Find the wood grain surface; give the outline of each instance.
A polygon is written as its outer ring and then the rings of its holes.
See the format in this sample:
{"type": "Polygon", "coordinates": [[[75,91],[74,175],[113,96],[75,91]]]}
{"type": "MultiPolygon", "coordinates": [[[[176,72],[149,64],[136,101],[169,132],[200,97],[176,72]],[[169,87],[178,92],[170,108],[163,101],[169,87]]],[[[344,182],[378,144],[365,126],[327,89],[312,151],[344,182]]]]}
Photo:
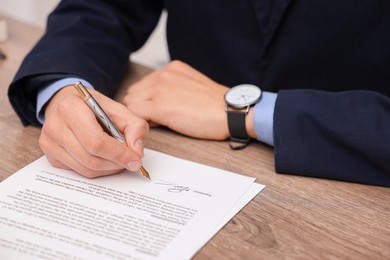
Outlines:
{"type": "MultiPolygon", "coordinates": [[[[255,142],[242,151],[231,151],[226,141],[208,141],[189,138],[161,127],[151,129],[146,141],[146,147],[188,160],[208,165],[248,176],[257,177],[257,182],[267,185],[265,189],[244,208],[195,255],[194,259],[390,259],[390,189],[386,188],[319,179],[280,174],[275,173],[272,148],[255,142]]],[[[0,62],[0,161],[0,180],[3,180],[16,171],[43,155],[38,145],[40,129],[35,127],[24,127],[11,107],[7,97],[7,89],[23,58],[42,34],[42,30],[7,17],[10,37],[6,43],[0,43],[0,47],[7,55],[7,60],[0,62]]],[[[126,87],[152,70],[136,64],[130,64],[117,99],[121,100],[126,87]]]]}

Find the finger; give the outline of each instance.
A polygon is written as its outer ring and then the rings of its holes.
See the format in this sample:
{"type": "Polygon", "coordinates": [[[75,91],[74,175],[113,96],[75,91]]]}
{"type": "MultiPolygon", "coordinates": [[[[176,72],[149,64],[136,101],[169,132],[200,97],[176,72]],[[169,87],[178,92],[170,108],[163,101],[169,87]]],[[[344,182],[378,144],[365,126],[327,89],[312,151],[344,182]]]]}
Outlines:
{"type": "Polygon", "coordinates": [[[127,92],[123,99],[123,103],[127,105],[127,104],[140,102],[147,101],[152,99],[154,95],[154,86],[158,86],[152,81],[156,81],[152,79],[150,74],[149,76],[128,87],[127,92]]]}
{"type": "Polygon", "coordinates": [[[82,146],[77,138],[72,131],[68,128],[64,128],[63,133],[57,142],[72,158],[84,167],[93,171],[102,171],[111,172],[120,170],[124,168],[124,166],[111,161],[101,157],[94,155],[90,153],[82,146]]]}
{"type": "Polygon", "coordinates": [[[97,157],[90,154],[84,149],[74,135],[66,125],[59,124],[55,121],[50,124],[46,123],[42,129],[41,135],[39,141],[40,146],[48,158],[52,158],[61,161],[66,162],[67,167],[73,169],[78,172],[82,171],[90,175],[90,171],[105,172],[109,173],[111,172],[115,172],[124,168],[124,167],[103,158],[97,157]],[[77,162],[80,166],[75,164],[77,162]],[[58,129],[62,129],[59,132],[58,129]]]}
{"type": "Polygon", "coordinates": [[[175,72],[181,75],[198,82],[204,84],[202,85],[209,84],[211,83],[209,82],[215,82],[213,81],[208,77],[184,62],[177,60],[175,60],[166,65],[165,69],[168,70],[175,72]]]}
{"type": "Polygon", "coordinates": [[[139,81],[133,84],[129,87],[127,91],[127,95],[132,94],[134,94],[141,98],[141,100],[148,100],[152,91],[150,91],[150,88],[154,88],[152,87],[155,86],[154,74],[155,76],[156,72],[153,73],[145,77],[139,81]]]}
{"type": "Polygon", "coordinates": [[[177,84],[178,77],[185,78],[195,79],[199,76],[200,77],[207,78],[188,65],[182,62],[178,61],[173,61],[167,65],[153,72],[132,85],[128,89],[127,96],[136,96],[138,100],[150,100],[154,95],[156,89],[160,89],[160,86],[163,85],[168,86],[172,84],[177,84]]]}
{"type": "MultiPolygon", "coordinates": [[[[137,152],[138,155],[142,158],[144,155],[144,140],[149,130],[149,126],[147,122],[139,117],[131,116],[133,117],[128,117],[122,120],[124,121],[121,122],[125,122],[125,126],[123,131],[127,142],[128,147],[137,152]]],[[[130,111],[127,112],[130,113],[130,111]]]]}
{"type": "MultiPolygon", "coordinates": [[[[120,144],[119,142],[104,133],[91,110],[85,104],[79,96],[75,94],[73,88],[64,88],[55,95],[52,99],[46,110],[46,121],[43,127],[40,141],[43,152],[50,158],[54,158],[59,161],[64,162],[66,159],[66,165],[90,175],[87,170],[81,170],[80,166],[74,165],[77,162],[90,171],[95,171],[97,172],[104,171],[108,173],[127,166],[128,170],[137,170],[140,163],[140,157],[134,152],[120,144]],[[60,144],[68,156],[63,159],[57,154],[66,155],[58,148],[60,144]],[[66,134],[65,128],[74,134],[74,139],[77,140],[72,143],[69,132],[66,134]],[[105,147],[106,140],[101,139],[107,139],[112,146],[105,147]],[[75,145],[79,142],[83,149],[75,145]],[[123,157],[115,157],[117,152],[123,157]],[[89,156],[79,154],[83,151],[89,156]],[[132,162],[132,167],[128,167],[130,162],[132,162]],[[95,139],[99,144],[95,146],[95,139]],[[86,138],[90,132],[92,135],[86,138]],[[112,160],[112,156],[117,159],[112,160]],[[50,106],[50,114],[48,111],[50,106]],[[101,166],[106,164],[106,167],[101,166]]],[[[106,99],[115,104],[116,102],[106,99]]]]}
{"type": "Polygon", "coordinates": [[[160,118],[159,114],[160,116],[161,109],[156,109],[154,102],[156,101],[136,101],[138,102],[133,102],[128,104],[127,106],[128,110],[135,114],[137,116],[147,121],[148,122],[156,122],[154,118],[160,118]]]}
{"type": "Polygon", "coordinates": [[[141,158],[143,157],[144,141],[146,137],[149,130],[149,126],[147,122],[143,119],[138,116],[127,109],[127,107],[122,104],[116,102],[111,104],[107,110],[110,118],[122,133],[124,133],[126,141],[128,148],[134,152],[141,158]]]}
{"type": "Polygon", "coordinates": [[[137,170],[129,166],[129,163],[135,161],[139,161],[141,157],[136,153],[128,148],[113,137],[109,135],[105,132],[101,128],[99,124],[98,124],[91,128],[90,125],[85,125],[84,127],[76,125],[72,125],[71,129],[74,133],[81,145],[87,152],[87,154],[92,156],[87,156],[87,165],[90,165],[89,167],[93,167],[91,165],[95,165],[96,160],[92,160],[96,157],[99,157],[107,160],[124,167],[129,168],[129,170],[137,170]]]}
{"type": "Polygon", "coordinates": [[[84,148],[87,153],[93,156],[99,157],[115,163],[123,167],[129,168],[129,170],[136,170],[133,168],[129,167],[129,162],[140,161],[140,157],[134,152],[128,149],[115,139],[104,132],[90,109],[83,103],[74,102],[73,106],[69,107],[69,104],[63,108],[59,107],[60,116],[65,119],[67,125],[83,148],[84,148]]]}
{"type": "Polygon", "coordinates": [[[47,157],[50,163],[55,167],[67,170],[72,170],[87,178],[93,178],[111,175],[119,172],[123,170],[123,168],[107,170],[93,170],[81,164],[77,161],[71,156],[61,147],[57,146],[57,151],[55,151],[56,154],[59,158],[49,156],[47,157]]]}
{"type": "Polygon", "coordinates": [[[154,99],[158,93],[164,92],[168,92],[173,89],[183,82],[188,82],[188,78],[193,83],[199,83],[191,78],[197,78],[195,77],[190,77],[191,73],[197,75],[202,75],[197,72],[186,64],[179,62],[174,62],[160,69],[155,71],[133,85],[128,87],[127,95],[124,97],[123,101],[126,105],[141,102],[148,101],[154,99]]]}

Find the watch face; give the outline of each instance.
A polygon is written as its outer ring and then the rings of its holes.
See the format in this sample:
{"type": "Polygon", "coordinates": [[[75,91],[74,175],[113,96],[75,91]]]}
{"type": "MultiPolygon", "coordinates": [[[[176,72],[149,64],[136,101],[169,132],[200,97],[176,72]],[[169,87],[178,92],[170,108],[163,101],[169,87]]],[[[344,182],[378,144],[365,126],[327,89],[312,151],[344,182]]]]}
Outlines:
{"type": "Polygon", "coordinates": [[[254,85],[247,84],[243,84],[234,87],[229,90],[225,95],[225,101],[231,106],[237,108],[242,108],[253,104],[257,102],[261,96],[261,92],[262,93],[260,88],[254,85]]]}

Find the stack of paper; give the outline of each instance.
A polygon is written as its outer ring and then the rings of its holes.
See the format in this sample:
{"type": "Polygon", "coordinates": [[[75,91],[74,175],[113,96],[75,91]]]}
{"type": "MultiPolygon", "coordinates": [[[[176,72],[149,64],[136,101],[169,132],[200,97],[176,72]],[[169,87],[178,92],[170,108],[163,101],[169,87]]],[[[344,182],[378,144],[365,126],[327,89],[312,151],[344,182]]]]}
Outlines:
{"type": "Polygon", "coordinates": [[[254,182],[256,179],[180,159],[150,150],[145,150],[145,158],[143,164],[150,174],[152,181],[148,180],[139,174],[126,171],[120,174],[94,179],[87,179],[74,172],[58,169],[51,166],[45,157],[40,158],[0,183],[0,259],[34,258],[69,259],[189,259],[243,207],[265,187],[254,182]]]}

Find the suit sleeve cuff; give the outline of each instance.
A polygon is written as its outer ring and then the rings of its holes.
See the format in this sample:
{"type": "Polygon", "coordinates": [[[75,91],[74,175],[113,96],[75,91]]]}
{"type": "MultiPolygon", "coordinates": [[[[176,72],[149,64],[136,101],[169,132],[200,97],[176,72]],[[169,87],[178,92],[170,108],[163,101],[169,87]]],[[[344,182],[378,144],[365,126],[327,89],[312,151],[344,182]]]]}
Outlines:
{"type": "Polygon", "coordinates": [[[273,131],[273,118],[275,105],[277,94],[269,92],[263,92],[261,98],[256,104],[254,108],[254,123],[256,135],[258,140],[271,146],[275,145],[274,144],[273,131]]]}

